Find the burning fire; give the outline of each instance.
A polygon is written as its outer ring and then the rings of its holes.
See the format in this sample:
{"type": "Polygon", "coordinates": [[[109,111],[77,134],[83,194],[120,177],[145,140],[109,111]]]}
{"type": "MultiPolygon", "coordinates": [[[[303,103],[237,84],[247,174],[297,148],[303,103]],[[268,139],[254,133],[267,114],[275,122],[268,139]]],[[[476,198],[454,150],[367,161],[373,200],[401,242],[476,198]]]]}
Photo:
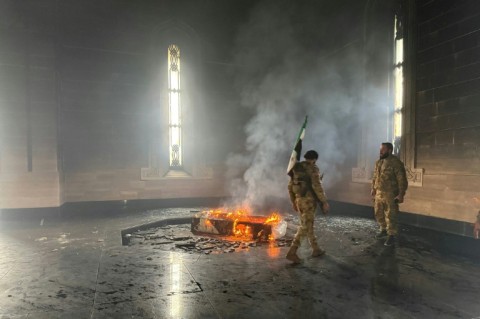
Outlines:
{"type": "MultiPolygon", "coordinates": [[[[251,215],[250,209],[246,208],[241,208],[239,209],[219,209],[201,212],[200,215],[204,218],[206,218],[206,224],[212,225],[212,220],[229,220],[233,221],[233,227],[232,232],[233,236],[245,239],[251,239],[254,234],[251,224],[259,224],[270,225],[272,228],[279,224],[282,220],[281,216],[276,211],[267,216],[257,216],[251,215]]],[[[259,238],[264,230],[260,230],[254,238],[259,238]]],[[[268,240],[275,240],[273,234],[268,234],[268,240]]]]}
{"type": "Polygon", "coordinates": [[[268,217],[264,223],[265,224],[276,224],[280,222],[281,221],[281,217],[280,216],[278,213],[274,212],[269,216],[268,217]]]}

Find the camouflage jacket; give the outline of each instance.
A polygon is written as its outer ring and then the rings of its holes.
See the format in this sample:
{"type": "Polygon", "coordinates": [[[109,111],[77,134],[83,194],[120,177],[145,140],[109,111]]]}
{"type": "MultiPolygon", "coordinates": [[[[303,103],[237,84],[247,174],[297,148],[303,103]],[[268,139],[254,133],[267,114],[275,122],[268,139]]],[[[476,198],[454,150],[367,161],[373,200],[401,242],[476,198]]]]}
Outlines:
{"type": "Polygon", "coordinates": [[[394,196],[398,196],[399,194],[404,195],[408,187],[408,183],[404,164],[394,155],[391,155],[386,158],[377,160],[375,164],[375,168],[373,177],[372,182],[372,190],[381,193],[388,193],[394,196]]]}
{"type": "Polygon", "coordinates": [[[319,168],[314,164],[310,163],[306,161],[301,161],[303,162],[296,163],[293,169],[293,176],[290,181],[288,185],[288,189],[290,197],[291,202],[294,203],[296,198],[304,198],[304,197],[316,199],[323,204],[327,203],[327,198],[323,189],[321,181],[319,168]]]}

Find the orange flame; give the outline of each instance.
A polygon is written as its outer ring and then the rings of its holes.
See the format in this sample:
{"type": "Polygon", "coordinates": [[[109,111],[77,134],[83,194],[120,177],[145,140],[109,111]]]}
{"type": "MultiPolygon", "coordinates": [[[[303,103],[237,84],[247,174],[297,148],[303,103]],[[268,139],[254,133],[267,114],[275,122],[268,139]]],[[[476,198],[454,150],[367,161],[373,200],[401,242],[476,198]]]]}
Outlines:
{"type": "MultiPolygon", "coordinates": [[[[247,207],[241,207],[243,208],[229,209],[218,209],[207,211],[202,212],[201,214],[206,215],[207,220],[210,219],[229,219],[234,221],[233,226],[232,232],[235,237],[239,237],[251,239],[252,235],[252,231],[251,227],[241,223],[244,222],[251,222],[258,223],[269,224],[273,226],[277,224],[282,220],[280,215],[276,212],[271,213],[268,217],[260,216],[254,216],[250,214],[251,210],[247,207]]],[[[274,240],[273,235],[270,235],[269,238],[270,241],[274,240]]],[[[211,224],[210,220],[207,222],[211,224]]]]}
{"type": "Polygon", "coordinates": [[[264,223],[265,224],[276,224],[280,222],[281,220],[281,218],[279,214],[275,212],[268,217],[264,223]]]}

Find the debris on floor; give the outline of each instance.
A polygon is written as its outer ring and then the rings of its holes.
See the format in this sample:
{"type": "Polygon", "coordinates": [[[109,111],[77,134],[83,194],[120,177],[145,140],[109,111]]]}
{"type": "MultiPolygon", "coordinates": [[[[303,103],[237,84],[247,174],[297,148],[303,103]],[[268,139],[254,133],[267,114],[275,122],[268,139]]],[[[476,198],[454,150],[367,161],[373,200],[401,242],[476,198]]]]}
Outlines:
{"type": "Polygon", "coordinates": [[[171,225],[144,230],[135,232],[131,234],[126,234],[125,237],[129,239],[128,246],[143,245],[155,246],[154,249],[159,249],[173,251],[182,251],[190,253],[213,254],[231,253],[235,252],[244,251],[254,247],[268,246],[281,247],[289,246],[293,239],[292,236],[287,236],[267,242],[249,240],[235,237],[205,236],[195,235],[191,233],[190,225],[187,224],[171,225]]]}

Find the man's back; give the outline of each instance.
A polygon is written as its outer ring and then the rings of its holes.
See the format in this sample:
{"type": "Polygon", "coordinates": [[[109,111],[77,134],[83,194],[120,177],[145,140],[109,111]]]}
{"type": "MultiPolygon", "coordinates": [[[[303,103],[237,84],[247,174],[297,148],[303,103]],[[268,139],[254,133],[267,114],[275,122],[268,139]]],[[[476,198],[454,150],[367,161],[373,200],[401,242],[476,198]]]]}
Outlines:
{"type": "Polygon", "coordinates": [[[321,183],[320,172],[318,166],[313,163],[306,161],[301,161],[303,162],[296,163],[293,169],[294,176],[291,182],[293,185],[292,189],[294,193],[298,196],[303,197],[311,197],[319,200],[320,202],[325,203],[327,200],[321,183]]]}

